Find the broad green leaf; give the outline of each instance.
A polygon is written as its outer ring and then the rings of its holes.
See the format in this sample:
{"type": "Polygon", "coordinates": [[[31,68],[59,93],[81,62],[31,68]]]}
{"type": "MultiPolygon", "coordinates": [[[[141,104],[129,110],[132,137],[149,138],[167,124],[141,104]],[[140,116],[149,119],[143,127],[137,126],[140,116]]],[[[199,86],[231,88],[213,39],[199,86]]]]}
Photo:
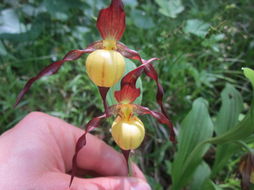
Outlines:
{"type": "MultiPolygon", "coordinates": [[[[234,127],[222,135],[207,140],[207,144],[208,143],[220,144],[228,142],[232,142],[243,139],[251,135],[254,131],[254,107],[253,102],[252,105],[249,111],[243,120],[240,122],[234,127]]],[[[252,103],[253,101],[254,103],[254,99],[252,99],[252,103]]]]}
{"type": "Polygon", "coordinates": [[[183,10],[184,12],[184,6],[182,5],[182,1],[180,0],[156,0],[156,3],[159,5],[160,9],[159,7],[159,12],[165,16],[171,17],[172,18],[176,18],[178,14],[180,14],[183,10]]]}
{"type": "MultiPolygon", "coordinates": [[[[114,92],[120,89],[120,80],[117,84],[110,88],[109,92],[107,96],[107,101],[110,107],[110,105],[112,105],[117,104],[117,100],[116,102],[114,95],[114,92]]],[[[126,64],[125,71],[124,75],[125,75],[129,72],[136,68],[136,66],[131,60],[127,59],[125,59],[126,64]]],[[[137,81],[136,87],[141,89],[141,95],[136,99],[134,103],[139,104],[141,104],[142,100],[142,82],[140,78],[137,81]]]]}
{"type": "Polygon", "coordinates": [[[215,176],[224,166],[228,164],[229,161],[233,154],[234,154],[240,150],[240,146],[232,142],[231,143],[227,143],[223,144],[217,146],[216,151],[215,157],[215,161],[212,168],[212,176],[215,176]]]}
{"type": "MultiPolygon", "coordinates": [[[[185,172],[189,169],[187,168],[193,168],[193,167],[197,162],[197,155],[201,155],[201,150],[202,152],[207,145],[208,144],[221,144],[226,143],[235,142],[239,140],[244,139],[251,135],[254,131],[254,105],[252,104],[251,108],[245,118],[234,127],[222,135],[208,139],[204,141],[199,143],[195,148],[189,155],[185,162],[185,163],[182,168],[182,173],[187,173],[185,172]]],[[[254,99],[253,97],[252,103],[254,103],[254,99]]]]}
{"type": "Polygon", "coordinates": [[[191,153],[199,143],[207,139],[212,136],[213,130],[213,124],[210,118],[208,111],[208,105],[207,101],[199,97],[193,104],[192,109],[182,122],[180,126],[179,136],[178,141],[178,151],[175,156],[174,161],[172,165],[172,177],[173,183],[172,190],[177,190],[182,188],[190,179],[194,172],[196,168],[200,163],[203,155],[206,151],[208,147],[207,146],[203,146],[200,148],[198,153],[193,156],[193,161],[191,165],[186,165],[186,161],[189,157],[191,153]]]}
{"type": "Polygon", "coordinates": [[[210,28],[210,24],[204,22],[204,21],[197,19],[189,19],[191,20],[187,20],[187,22],[184,28],[185,33],[190,33],[196,35],[196,36],[204,38],[208,32],[209,28],[210,28]]]}
{"type": "MultiPolygon", "coordinates": [[[[215,131],[217,135],[221,135],[227,131],[231,128],[232,128],[238,123],[238,119],[241,112],[243,108],[243,101],[241,95],[232,85],[228,84],[226,84],[226,86],[222,92],[221,95],[222,105],[218,115],[216,119],[215,126],[215,131]]],[[[232,155],[234,153],[239,149],[239,146],[235,144],[229,143],[221,145],[218,146],[216,151],[215,162],[213,166],[213,175],[215,175],[223,166],[227,164],[228,160],[232,155]]]]}
{"type": "Polygon", "coordinates": [[[235,126],[238,122],[239,115],[243,109],[243,102],[241,94],[231,85],[230,84],[226,84],[226,86],[223,90],[221,94],[222,105],[218,115],[216,119],[215,126],[215,131],[217,135],[221,135],[227,131],[231,128],[235,126]]]}
{"type": "Polygon", "coordinates": [[[190,185],[190,190],[203,190],[203,187],[202,186],[205,181],[209,178],[211,171],[209,165],[205,162],[203,161],[197,168],[194,173],[193,180],[192,178],[192,183],[190,185]]]}
{"type": "MultiPolygon", "coordinates": [[[[230,142],[235,141],[243,139],[251,135],[254,131],[254,95],[252,99],[252,104],[249,111],[241,122],[237,123],[239,124],[237,125],[222,135],[212,138],[206,142],[218,144],[227,142],[232,141],[230,142]]],[[[254,89],[254,71],[251,69],[247,68],[243,68],[244,74],[250,81],[254,89]]]]}
{"type": "MultiPolygon", "coordinates": [[[[221,135],[211,138],[208,139],[198,143],[193,150],[189,153],[187,158],[184,158],[184,162],[182,162],[182,166],[180,166],[178,162],[177,168],[173,168],[172,174],[173,180],[173,190],[179,190],[188,182],[188,178],[190,178],[191,174],[191,169],[194,170],[197,166],[200,161],[198,158],[204,154],[205,146],[206,148],[208,144],[220,144],[232,142],[235,142],[239,140],[248,138],[249,136],[253,134],[254,130],[254,97],[253,95],[252,104],[252,105],[249,110],[244,119],[235,126],[226,132],[221,135]]],[[[253,79],[254,74],[252,70],[247,70],[250,71],[246,74],[245,72],[246,77],[251,80],[253,79]]],[[[176,159],[181,159],[179,155],[176,159]]],[[[175,163],[177,160],[173,162],[175,163]]]]}

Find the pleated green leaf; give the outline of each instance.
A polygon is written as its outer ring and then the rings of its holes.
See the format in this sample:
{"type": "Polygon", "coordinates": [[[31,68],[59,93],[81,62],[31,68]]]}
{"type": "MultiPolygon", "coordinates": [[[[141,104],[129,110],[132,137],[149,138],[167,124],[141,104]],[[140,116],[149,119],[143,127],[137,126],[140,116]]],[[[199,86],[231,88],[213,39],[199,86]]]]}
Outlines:
{"type": "MultiPolygon", "coordinates": [[[[252,101],[252,105],[249,110],[244,119],[235,126],[226,132],[221,135],[211,138],[207,138],[207,140],[202,141],[197,144],[190,153],[188,149],[188,156],[182,153],[180,148],[176,155],[175,160],[173,164],[172,173],[173,185],[172,190],[179,190],[184,187],[193,175],[193,172],[201,161],[201,156],[206,152],[206,147],[210,144],[220,144],[232,142],[237,142],[238,140],[245,139],[254,133],[254,99],[253,97],[252,101]],[[184,156],[181,160],[181,153],[184,156]]],[[[249,69],[244,68],[244,72],[245,76],[251,81],[253,88],[254,86],[254,71],[249,69]]],[[[182,144],[187,142],[179,142],[182,144]]],[[[203,116],[200,112],[200,117],[203,116]]],[[[198,129],[196,133],[199,133],[198,129]]],[[[194,110],[192,109],[191,113],[194,110]]],[[[183,140],[185,139],[180,139],[183,140]]]]}
{"type": "MultiPolygon", "coordinates": [[[[245,138],[251,135],[254,131],[254,95],[252,99],[252,104],[249,111],[241,122],[240,122],[234,127],[225,133],[219,136],[208,140],[207,142],[212,143],[219,144],[227,142],[240,140],[245,138]]],[[[251,69],[247,68],[243,68],[244,74],[250,81],[252,85],[252,86],[254,90],[254,71],[251,69]]]]}
{"type": "MultiPolygon", "coordinates": [[[[215,126],[215,131],[217,135],[217,136],[221,135],[230,129],[236,126],[236,125],[239,121],[238,119],[240,114],[243,109],[243,102],[241,94],[234,88],[234,86],[227,84],[221,94],[222,105],[218,115],[216,119],[215,126]]],[[[227,143],[226,144],[218,145],[216,151],[215,162],[213,166],[213,175],[215,175],[221,168],[227,164],[228,160],[232,155],[232,154],[236,152],[239,147],[237,144],[227,143]]]]}
{"type": "Polygon", "coordinates": [[[227,131],[231,128],[235,126],[238,122],[239,114],[242,112],[243,108],[243,102],[241,94],[231,85],[230,84],[226,84],[226,86],[222,92],[221,95],[222,105],[218,115],[216,119],[215,126],[215,131],[217,136],[220,135],[221,135],[227,131]]]}
{"type": "Polygon", "coordinates": [[[209,166],[206,162],[202,161],[197,168],[194,173],[192,181],[189,187],[190,190],[204,190],[203,188],[203,184],[208,180],[211,172],[211,170],[209,166]]]}
{"type": "Polygon", "coordinates": [[[172,177],[173,183],[172,190],[180,190],[190,179],[194,172],[196,168],[200,163],[203,155],[207,151],[208,146],[202,146],[197,154],[193,155],[192,159],[192,163],[190,164],[186,162],[188,159],[191,153],[200,142],[202,142],[212,136],[213,130],[213,124],[209,115],[208,110],[208,105],[207,101],[199,97],[193,104],[192,109],[183,121],[180,126],[179,136],[178,141],[178,150],[175,156],[174,161],[172,165],[172,177]]]}
{"type": "Polygon", "coordinates": [[[211,176],[214,177],[224,166],[228,164],[229,160],[232,156],[234,154],[238,151],[240,150],[240,146],[237,144],[230,142],[232,143],[228,143],[222,144],[217,146],[216,150],[215,161],[212,168],[212,172],[211,176]]]}

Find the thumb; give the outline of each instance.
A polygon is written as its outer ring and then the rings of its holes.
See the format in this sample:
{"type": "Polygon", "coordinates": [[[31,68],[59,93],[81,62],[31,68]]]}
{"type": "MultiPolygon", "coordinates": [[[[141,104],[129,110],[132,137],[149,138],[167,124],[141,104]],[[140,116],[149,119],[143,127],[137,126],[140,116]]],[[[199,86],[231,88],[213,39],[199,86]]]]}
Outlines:
{"type": "Polygon", "coordinates": [[[65,190],[151,190],[150,186],[143,180],[139,178],[131,177],[103,177],[84,179],[79,178],[75,177],[71,187],[69,187],[70,177],[70,175],[62,173],[51,172],[41,177],[40,182],[36,184],[37,188],[34,189],[39,190],[60,190],[58,189],[65,190]]]}

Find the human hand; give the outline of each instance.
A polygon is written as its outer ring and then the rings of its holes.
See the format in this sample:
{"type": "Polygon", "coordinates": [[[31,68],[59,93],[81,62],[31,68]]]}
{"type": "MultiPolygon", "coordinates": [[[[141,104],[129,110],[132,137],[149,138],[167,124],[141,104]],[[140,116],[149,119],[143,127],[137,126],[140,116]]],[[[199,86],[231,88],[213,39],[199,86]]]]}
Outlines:
{"type": "Polygon", "coordinates": [[[124,157],[112,148],[91,134],[87,134],[87,144],[78,154],[77,162],[79,167],[82,171],[91,171],[105,177],[88,178],[84,179],[75,177],[72,185],[69,189],[70,175],[68,173],[71,169],[75,146],[77,139],[85,132],[80,129],[69,124],[57,118],[38,112],[33,112],[27,116],[13,128],[6,132],[0,136],[0,189],[9,190],[149,190],[150,188],[146,182],[144,176],[137,166],[133,165],[133,177],[127,177],[127,170],[124,157]]]}

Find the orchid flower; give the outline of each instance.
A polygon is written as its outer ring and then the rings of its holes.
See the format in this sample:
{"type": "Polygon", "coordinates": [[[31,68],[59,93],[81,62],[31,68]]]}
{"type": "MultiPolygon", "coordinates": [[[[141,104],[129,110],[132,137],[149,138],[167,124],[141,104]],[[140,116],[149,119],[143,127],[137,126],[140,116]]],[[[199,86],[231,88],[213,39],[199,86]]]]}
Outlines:
{"type": "MultiPolygon", "coordinates": [[[[73,50],[67,53],[61,61],[54,62],[43,69],[35,76],[27,82],[22,90],[19,94],[16,101],[15,106],[19,104],[19,103],[23,97],[28,91],[34,82],[43,77],[46,76],[52,75],[58,72],[58,71],[65,62],[73,61],[78,59],[84,54],[89,53],[86,60],[86,70],[90,78],[98,87],[101,96],[103,101],[105,111],[108,112],[108,107],[106,101],[106,96],[109,89],[121,79],[125,69],[125,64],[124,57],[135,60],[137,60],[142,64],[144,64],[143,60],[140,56],[138,52],[130,49],[119,41],[123,35],[125,28],[125,15],[124,8],[123,4],[121,0],[112,0],[110,6],[107,8],[100,10],[99,15],[97,21],[97,27],[102,38],[102,40],[97,41],[89,45],[84,49],[80,49],[73,50]]],[[[155,70],[151,64],[144,69],[146,74],[152,79],[156,81],[157,85],[157,101],[160,105],[163,114],[166,114],[162,104],[163,95],[163,91],[162,87],[159,83],[157,74],[155,70]]]]}
{"type": "Polygon", "coordinates": [[[17,98],[15,106],[20,102],[23,97],[28,91],[34,82],[43,77],[55,74],[65,62],[77,60],[84,54],[88,53],[86,61],[86,70],[89,77],[98,88],[103,101],[104,109],[104,113],[100,116],[94,118],[86,124],[84,136],[83,134],[77,142],[75,152],[72,163],[73,164],[72,175],[70,183],[70,186],[77,170],[76,158],[77,160],[77,154],[86,143],[86,134],[93,129],[98,126],[101,120],[115,115],[116,118],[112,125],[112,134],[113,138],[119,147],[121,148],[126,160],[127,166],[130,151],[139,147],[144,138],[145,130],[143,123],[137,116],[138,115],[148,114],[154,117],[160,123],[168,126],[170,131],[170,140],[175,143],[175,136],[173,126],[169,119],[162,103],[164,93],[161,85],[158,79],[158,74],[151,63],[158,58],[152,58],[148,60],[142,59],[138,52],[129,48],[119,41],[123,35],[125,28],[125,14],[123,4],[121,0],[111,0],[110,7],[100,10],[97,22],[97,27],[102,38],[102,40],[97,41],[89,45],[85,49],[73,50],[67,53],[62,60],[54,62],[42,70],[34,77],[27,82],[17,98]],[[157,102],[160,106],[161,112],[153,111],[148,108],[133,103],[140,94],[140,89],[136,88],[136,82],[143,72],[145,74],[150,78],[156,82],[157,88],[157,93],[156,98],[157,102]],[[118,104],[107,107],[106,97],[109,89],[121,79],[121,89],[114,94],[118,104]],[[125,68],[125,62],[124,57],[138,61],[142,64],[122,78],[125,68]]]}
{"type": "MultiPolygon", "coordinates": [[[[138,105],[133,103],[140,95],[140,89],[136,87],[136,82],[143,72],[147,72],[149,68],[153,68],[152,67],[151,63],[158,58],[153,58],[148,60],[142,60],[143,64],[131,71],[122,78],[121,82],[121,86],[120,90],[114,92],[115,99],[117,100],[118,104],[110,106],[107,113],[105,111],[101,116],[95,117],[86,124],[84,133],[78,140],[76,144],[75,153],[73,157],[72,164],[72,174],[70,182],[70,187],[78,168],[77,163],[77,157],[78,153],[86,144],[86,136],[88,132],[99,126],[101,120],[113,116],[116,118],[112,124],[111,133],[113,138],[116,143],[121,149],[124,156],[126,160],[127,168],[130,151],[135,149],[139,147],[143,140],[145,135],[145,130],[144,125],[137,115],[141,115],[148,114],[152,116],[160,123],[165,125],[169,127],[170,135],[170,140],[175,143],[175,135],[172,123],[170,121],[167,116],[160,112],[150,110],[149,108],[138,105]]],[[[154,70],[150,70],[150,75],[152,76],[156,74],[154,70]]]]}

